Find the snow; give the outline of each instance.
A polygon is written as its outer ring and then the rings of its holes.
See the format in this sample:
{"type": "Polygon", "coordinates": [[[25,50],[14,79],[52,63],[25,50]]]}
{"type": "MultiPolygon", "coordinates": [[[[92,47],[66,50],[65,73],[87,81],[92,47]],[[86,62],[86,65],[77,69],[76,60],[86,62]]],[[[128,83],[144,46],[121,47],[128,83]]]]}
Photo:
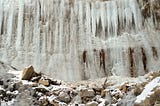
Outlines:
{"type": "Polygon", "coordinates": [[[20,80],[22,76],[22,71],[10,70],[7,72],[16,76],[17,77],[15,78],[20,80]]]}
{"type": "Polygon", "coordinates": [[[160,87],[160,77],[158,77],[154,79],[149,83],[145,86],[145,88],[142,93],[138,96],[137,97],[135,103],[139,103],[144,100],[146,100],[144,99],[151,95],[154,91],[153,92],[154,88],[159,87],[160,87]]]}
{"type": "Polygon", "coordinates": [[[1,90],[5,91],[5,89],[0,86],[0,90],[1,90]]]}
{"type": "Polygon", "coordinates": [[[97,106],[105,106],[105,104],[106,100],[102,98],[100,98],[101,103],[97,106]]]}
{"type": "Polygon", "coordinates": [[[37,83],[25,80],[22,80],[22,84],[25,85],[32,85],[37,83]]]}

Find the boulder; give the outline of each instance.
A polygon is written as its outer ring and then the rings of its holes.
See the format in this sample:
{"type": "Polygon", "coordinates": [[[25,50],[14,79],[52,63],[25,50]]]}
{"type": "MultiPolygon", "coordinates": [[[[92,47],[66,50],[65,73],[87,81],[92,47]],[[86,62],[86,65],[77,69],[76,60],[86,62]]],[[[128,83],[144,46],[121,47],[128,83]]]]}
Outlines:
{"type": "Polygon", "coordinates": [[[22,76],[22,80],[32,80],[30,79],[36,75],[36,71],[35,73],[33,66],[28,66],[30,67],[26,67],[23,71],[22,76]]]}
{"type": "Polygon", "coordinates": [[[60,92],[60,93],[57,99],[61,101],[62,102],[68,103],[72,100],[71,99],[70,95],[66,92],[60,92]]]}
{"type": "Polygon", "coordinates": [[[106,96],[106,92],[108,91],[105,90],[101,90],[101,95],[100,93],[101,97],[105,97],[106,96]]]}
{"type": "Polygon", "coordinates": [[[82,97],[94,97],[95,95],[95,93],[93,89],[90,89],[84,88],[80,90],[79,95],[82,97]]]}
{"type": "Polygon", "coordinates": [[[37,82],[40,84],[43,84],[45,86],[49,86],[50,84],[49,85],[49,80],[41,79],[37,82]]]}

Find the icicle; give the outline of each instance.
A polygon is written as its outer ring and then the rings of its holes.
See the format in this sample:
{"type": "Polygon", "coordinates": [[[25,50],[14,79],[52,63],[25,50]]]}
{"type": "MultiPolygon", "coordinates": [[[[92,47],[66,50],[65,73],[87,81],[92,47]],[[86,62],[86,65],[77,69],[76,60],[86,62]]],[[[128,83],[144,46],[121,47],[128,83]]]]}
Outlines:
{"type": "Polygon", "coordinates": [[[34,26],[34,36],[33,40],[34,46],[35,47],[34,50],[35,54],[34,55],[34,64],[37,70],[38,69],[40,72],[39,68],[40,70],[39,66],[40,68],[40,30],[39,23],[40,25],[39,20],[40,15],[39,11],[40,13],[39,9],[39,5],[36,1],[35,3],[36,8],[35,11],[34,15],[35,13],[34,26]]]}
{"type": "Polygon", "coordinates": [[[137,31],[141,30],[142,24],[141,26],[142,22],[142,18],[140,10],[136,0],[130,0],[129,2],[130,4],[129,5],[131,8],[133,14],[134,20],[134,22],[136,30],[137,31]]]}
{"type": "Polygon", "coordinates": [[[118,21],[117,8],[116,2],[112,1],[110,5],[112,7],[110,17],[111,15],[111,25],[113,26],[111,26],[113,33],[112,31],[113,36],[117,36],[118,25],[118,21]]]}
{"type": "MultiPolygon", "coordinates": [[[[1,35],[2,27],[3,15],[3,0],[0,0],[0,33],[1,35]]],[[[0,43],[2,39],[2,38],[1,36],[0,39],[0,43]]],[[[1,42],[0,44],[0,48],[2,46],[1,42]]]]}
{"type": "Polygon", "coordinates": [[[12,33],[13,23],[14,9],[14,5],[15,5],[13,1],[11,3],[10,1],[11,10],[9,14],[10,14],[8,20],[7,27],[8,29],[7,30],[7,34],[8,38],[7,36],[7,42],[8,42],[6,46],[7,49],[11,49],[9,48],[13,45],[11,45],[13,41],[12,38],[12,33]]]}
{"type": "Polygon", "coordinates": [[[19,51],[23,50],[22,49],[23,39],[22,40],[23,36],[22,38],[23,34],[23,21],[24,7],[24,1],[23,0],[19,0],[19,7],[18,20],[17,34],[16,46],[16,50],[19,51]]]}
{"type": "MultiPolygon", "coordinates": [[[[101,10],[100,8],[101,15],[101,19],[103,31],[105,32],[106,24],[106,16],[105,5],[106,4],[102,3],[100,5],[101,10]]],[[[105,36],[105,33],[104,34],[105,36]]]]}
{"type": "Polygon", "coordinates": [[[110,3],[106,3],[107,15],[106,14],[107,20],[107,28],[108,34],[108,38],[111,37],[111,15],[112,13],[111,12],[110,3]]]}
{"type": "Polygon", "coordinates": [[[95,4],[93,3],[91,3],[91,13],[92,23],[91,21],[92,25],[92,36],[95,37],[96,31],[96,22],[95,9],[95,4]]]}

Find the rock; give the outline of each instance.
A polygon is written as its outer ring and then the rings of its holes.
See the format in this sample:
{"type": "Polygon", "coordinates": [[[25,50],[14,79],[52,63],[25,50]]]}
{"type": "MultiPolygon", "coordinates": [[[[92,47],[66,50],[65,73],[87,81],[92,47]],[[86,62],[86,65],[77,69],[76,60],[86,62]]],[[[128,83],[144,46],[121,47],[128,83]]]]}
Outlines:
{"type": "Polygon", "coordinates": [[[52,95],[49,97],[48,98],[49,103],[53,105],[54,106],[67,106],[67,104],[62,102],[58,101],[56,96],[52,95]]]}
{"type": "Polygon", "coordinates": [[[5,89],[4,89],[0,87],[0,94],[2,98],[6,96],[6,92],[5,89]]]}
{"type": "Polygon", "coordinates": [[[122,92],[118,89],[114,89],[113,92],[112,90],[110,94],[112,98],[112,103],[116,103],[123,98],[123,94],[124,96],[123,92],[122,92]]]}
{"type": "Polygon", "coordinates": [[[40,105],[44,106],[48,106],[49,102],[46,96],[43,96],[39,98],[40,105]]]}
{"type": "Polygon", "coordinates": [[[49,92],[46,88],[42,87],[35,87],[34,89],[39,92],[40,92],[44,93],[49,92]]]}
{"type": "Polygon", "coordinates": [[[117,106],[133,106],[134,102],[136,98],[134,94],[132,93],[134,92],[128,92],[126,96],[119,101],[118,100],[117,106]]]}
{"type": "Polygon", "coordinates": [[[136,84],[134,90],[133,91],[135,96],[138,96],[140,93],[141,95],[141,93],[143,90],[145,85],[143,84],[136,84]]]}
{"type": "Polygon", "coordinates": [[[160,104],[156,104],[153,106],[160,106],[160,104]]]}
{"type": "Polygon", "coordinates": [[[34,77],[30,80],[33,82],[38,82],[40,80],[41,76],[37,76],[35,77],[34,77]]]}
{"type": "Polygon", "coordinates": [[[61,101],[62,102],[69,103],[71,100],[71,98],[68,93],[64,92],[60,92],[60,93],[57,99],[61,101]]]}
{"type": "Polygon", "coordinates": [[[100,98],[96,101],[101,104],[98,105],[100,106],[108,106],[109,102],[108,103],[107,99],[100,98]]]}
{"type": "Polygon", "coordinates": [[[106,90],[102,90],[101,92],[101,96],[102,98],[106,96],[106,90]]]}
{"type": "Polygon", "coordinates": [[[95,95],[95,93],[93,89],[82,88],[84,89],[80,89],[79,94],[81,97],[94,97],[95,95]]]}
{"type": "Polygon", "coordinates": [[[41,79],[37,82],[40,84],[44,84],[43,85],[47,86],[51,85],[49,83],[49,80],[44,79],[41,79]]]}
{"type": "Polygon", "coordinates": [[[152,90],[152,94],[147,96],[145,99],[146,100],[144,100],[139,103],[135,103],[135,105],[133,106],[153,106],[157,100],[158,101],[160,102],[160,88],[156,88],[153,92],[152,90]]]}
{"type": "Polygon", "coordinates": [[[147,78],[148,80],[149,81],[150,81],[159,76],[160,76],[160,71],[156,72],[153,72],[149,73],[147,78]]]}
{"type": "Polygon", "coordinates": [[[98,106],[98,103],[95,101],[91,101],[93,102],[89,102],[85,105],[88,106],[98,106]]]}
{"type": "Polygon", "coordinates": [[[30,79],[36,75],[36,74],[34,70],[33,66],[28,66],[30,67],[26,67],[23,71],[22,76],[22,80],[32,80],[30,79]]]}
{"type": "Polygon", "coordinates": [[[48,79],[50,84],[55,85],[61,85],[61,82],[57,80],[48,79]]]}
{"type": "Polygon", "coordinates": [[[120,90],[125,93],[127,92],[127,86],[125,82],[124,84],[120,86],[119,90],[120,90]]]}
{"type": "Polygon", "coordinates": [[[3,85],[3,81],[0,80],[0,85],[3,85]]]}
{"type": "Polygon", "coordinates": [[[134,106],[153,106],[156,102],[160,102],[160,77],[158,77],[154,79],[150,82],[143,88],[145,88],[140,95],[137,96],[136,99],[134,106]]]}

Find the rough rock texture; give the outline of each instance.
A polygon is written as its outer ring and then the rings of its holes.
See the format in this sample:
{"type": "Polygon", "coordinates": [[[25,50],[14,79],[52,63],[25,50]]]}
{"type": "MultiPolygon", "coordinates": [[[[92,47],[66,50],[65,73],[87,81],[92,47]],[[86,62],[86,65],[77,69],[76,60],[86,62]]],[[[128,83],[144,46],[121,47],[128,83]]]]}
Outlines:
{"type": "Polygon", "coordinates": [[[107,80],[104,78],[92,80],[85,81],[65,82],[58,80],[49,78],[49,77],[43,74],[35,76],[33,79],[38,79],[36,80],[22,80],[18,77],[14,75],[8,74],[4,76],[0,77],[0,105],[3,106],[19,106],[23,104],[23,106],[115,106],[113,105],[120,106],[158,106],[160,103],[160,87],[159,83],[160,79],[160,72],[154,72],[147,74],[144,76],[142,76],[135,78],[126,77],[124,78],[117,76],[108,77],[107,80]],[[50,82],[46,84],[42,83],[39,83],[40,78],[46,81],[50,82]]]}
{"type": "MultiPolygon", "coordinates": [[[[36,71],[35,73],[33,66],[28,66],[30,67],[26,67],[23,71],[22,76],[22,80],[32,80],[30,79],[36,75],[36,71]]],[[[42,81],[41,80],[41,82],[42,82],[42,81]]]]}

